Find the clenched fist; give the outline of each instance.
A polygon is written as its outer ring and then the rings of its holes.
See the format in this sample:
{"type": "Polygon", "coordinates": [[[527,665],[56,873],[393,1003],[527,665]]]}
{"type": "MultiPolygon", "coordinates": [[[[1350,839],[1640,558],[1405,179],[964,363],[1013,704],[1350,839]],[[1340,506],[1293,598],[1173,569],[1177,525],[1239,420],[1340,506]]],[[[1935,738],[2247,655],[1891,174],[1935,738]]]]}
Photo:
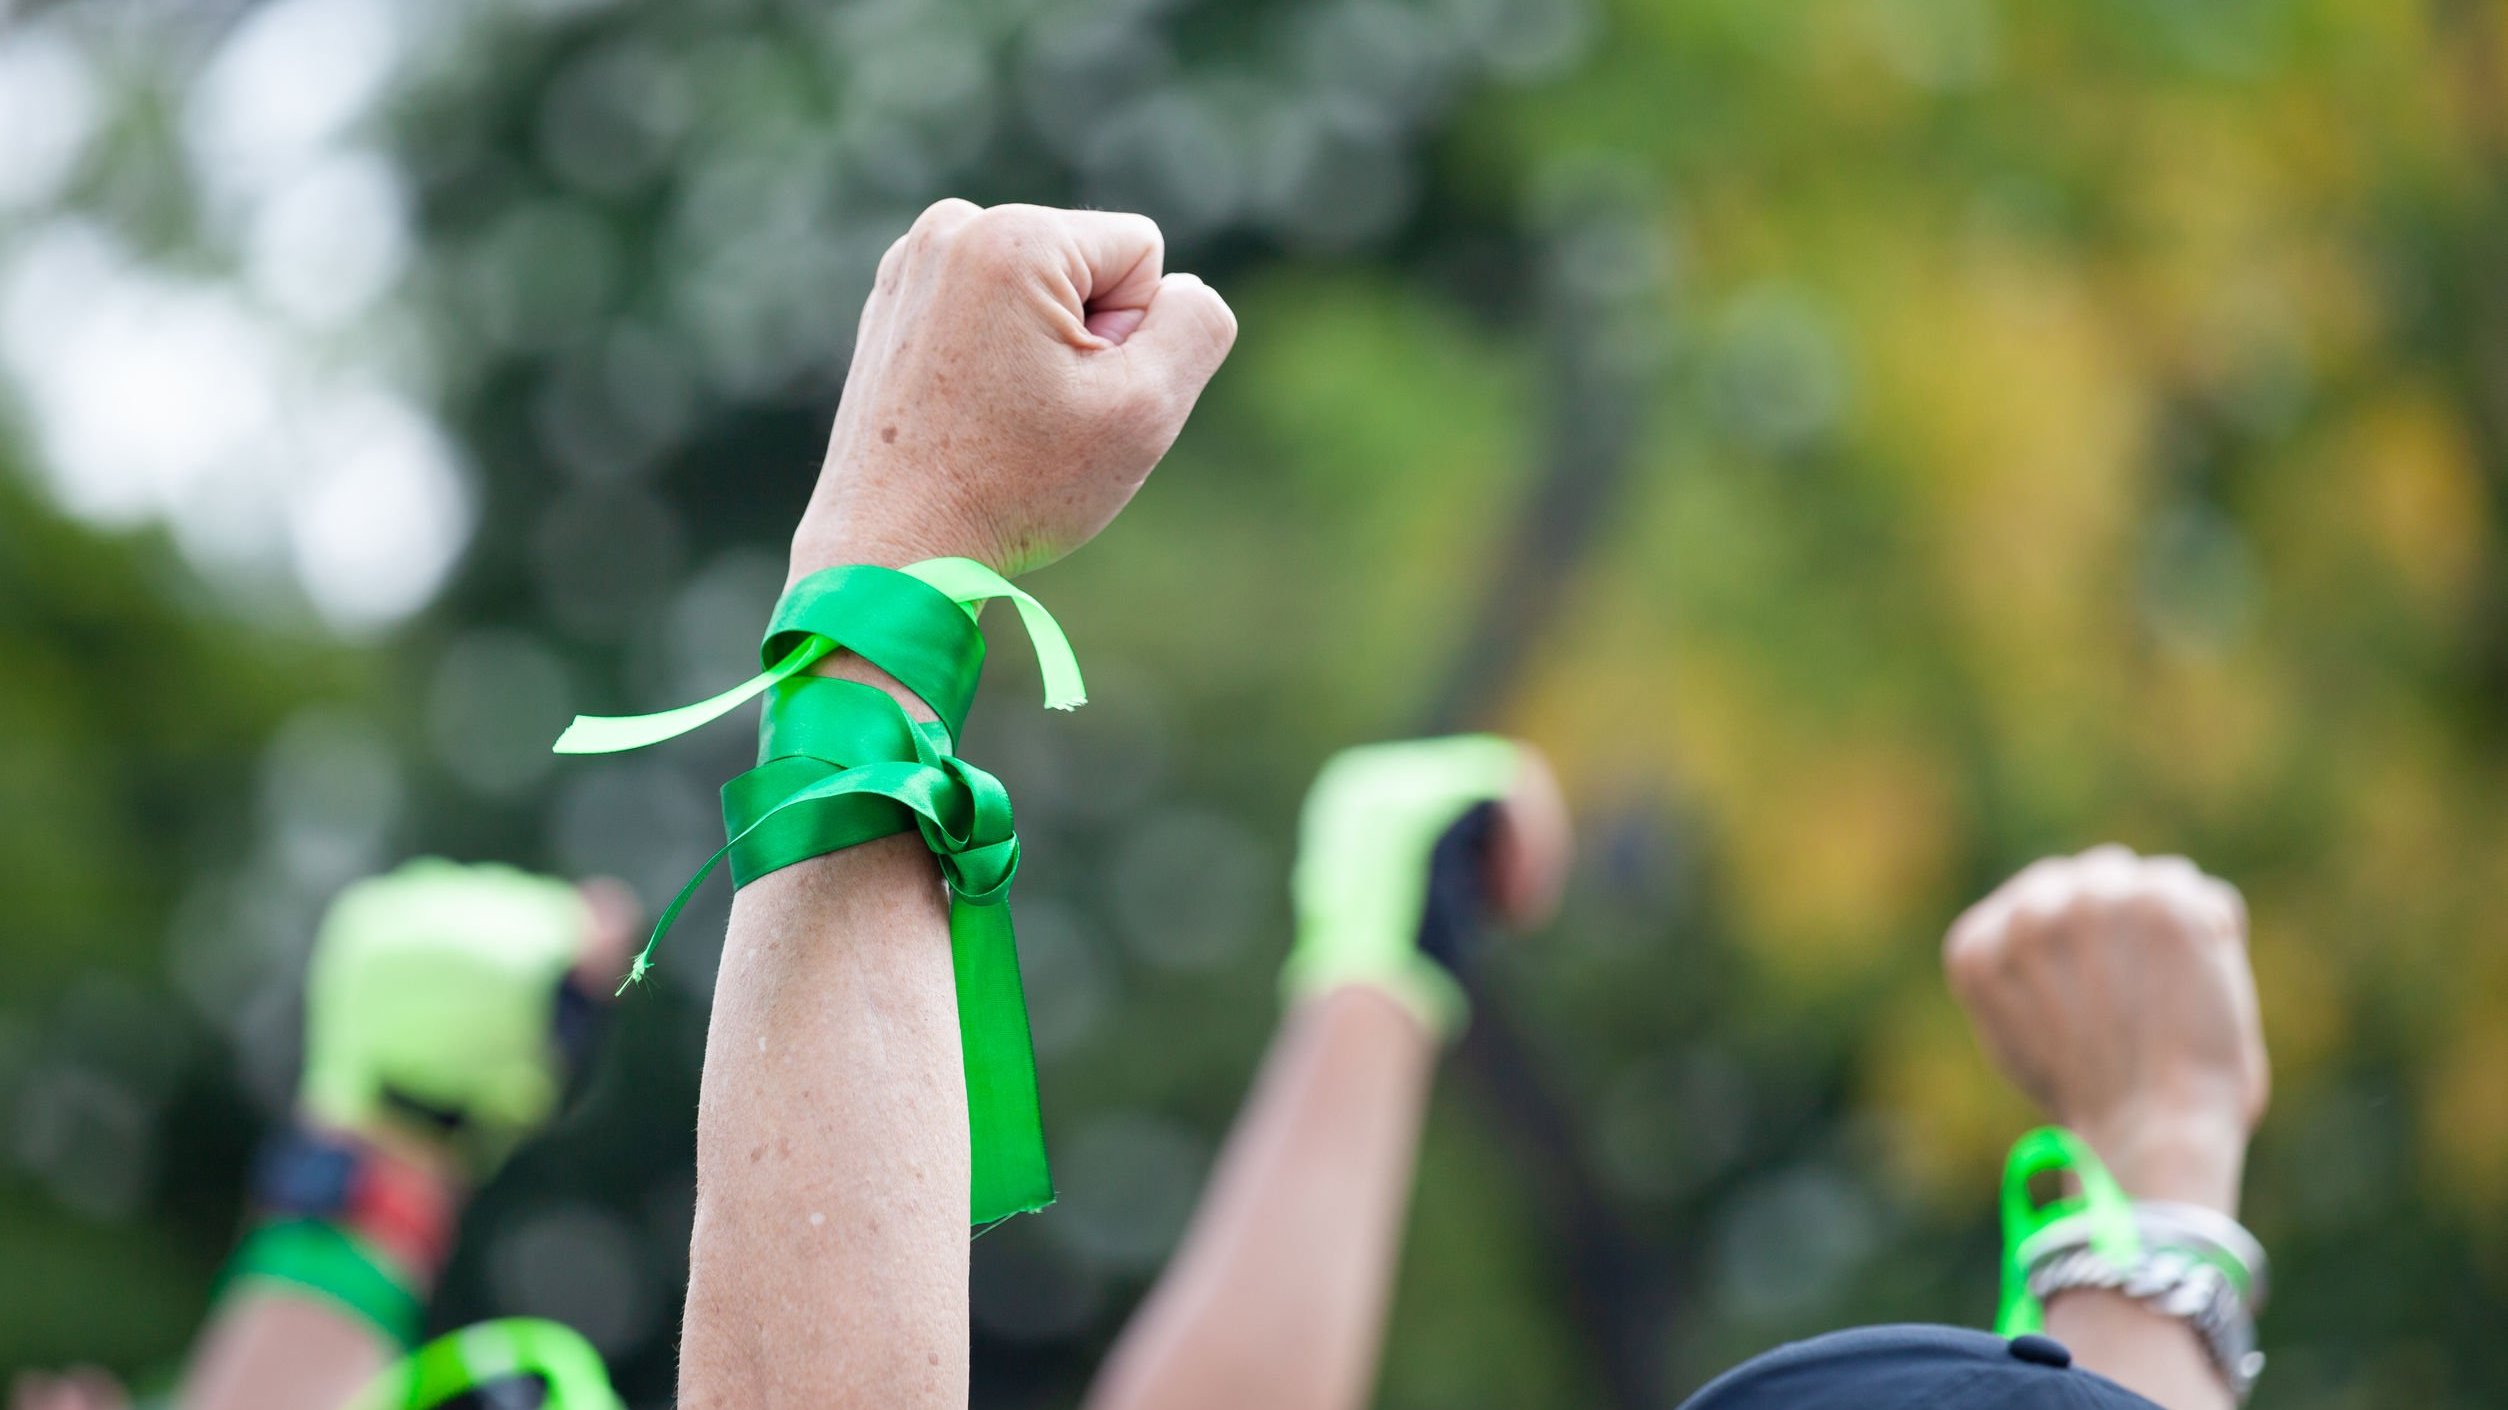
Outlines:
{"type": "Polygon", "coordinates": [[[794,542],[793,577],[844,561],[897,564],[932,556],[965,555],[1011,575],[1051,562],[1094,536],[1122,509],[1163,456],[1235,339],[1236,324],[1224,300],[1193,275],[1163,273],[1163,240],[1155,223],[1140,215],[945,201],[930,207],[884,257],[862,315],[852,364],[822,474],[794,542]]]}
{"type": "Polygon", "coordinates": [[[2247,1139],[2267,1104],[2269,1076],[2246,940],[2246,913],[2238,891],[2178,857],[2143,859],[2121,846],[2036,862],[1963,915],[1951,929],[1944,950],[1949,981],[1993,1061],[2055,1121],[2083,1135],[2136,1197],[2199,1202],[2234,1214],[2247,1139]]]}

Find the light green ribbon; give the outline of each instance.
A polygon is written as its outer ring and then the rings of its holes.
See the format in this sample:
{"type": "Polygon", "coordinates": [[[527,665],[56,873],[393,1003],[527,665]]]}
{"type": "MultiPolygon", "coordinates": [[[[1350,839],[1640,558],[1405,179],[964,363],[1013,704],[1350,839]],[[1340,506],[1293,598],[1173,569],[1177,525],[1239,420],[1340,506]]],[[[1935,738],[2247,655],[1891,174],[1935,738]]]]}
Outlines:
{"type": "MultiPolygon", "coordinates": [[[[833,636],[809,631],[785,644],[786,634],[770,631],[764,669],[755,677],[707,699],[665,711],[626,717],[577,716],[555,743],[553,753],[596,754],[628,751],[658,744],[705,725],[805,670],[841,645],[833,636]]],[[[983,564],[967,558],[935,558],[895,570],[924,583],[955,603],[975,622],[985,602],[1004,597],[1013,603],[1035,647],[1047,708],[1069,710],[1084,704],[1086,696],[1076,657],[1058,623],[1035,598],[983,564]]],[[[958,692],[943,686],[940,700],[917,690],[950,723],[953,735],[963,723],[963,704],[953,718],[945,700],[958,692]]],[[[786,593],[788,606],[814,582],[827,578],[826,573],[813,575],[786,593]]],[[[834,569],[835,574],[888,570],[834,569]]],[[[871,650],[856,648],[880,665],[871,650]]],[[[785,617],[785,606],[779,606],[778,623],[785,617]]]]}
{"type": "Polygon", "coordinates": [[[581,1336],[559,1323],[533,1318],[508,1318],[478,1324],[440,1337],[386,1368],[350,1404],[347,1410],[431,1410],[462,1394],[506,1377],[537,1376],[545,1386],[542,1410],[622,1410],[598,1353],[581,1336]]]}
{"type": "Polygon", "coordinates": [[[2130,1199],[2087,1142],[2069,1130],[2050,1126],[2031,1131],[2016,1143],[2007,1161],[2001,1195],[2004,1253],[2001,1300],[1996,1323],[1997,1334],[2008,1337],[2044,1331],[2044,1306],[2028,1291],[2028,1271],[2051,1240],[2085,1236],[2088,1247],[2121,1269],[2133,1266],[2142,1256],[2142,1241],[2130,1199]],[[2030,1191],[2031,1180],[2048,1173],[2072,1177],[2080,1189],[2040,1205],[2030,1191]]]}
{"type": "Polygon", "coordinates": [[[982,1224],[1052,1203],[1032,1045],[1006,897],[1020,855],[1007,792],[996,778],[955,756],[955,743],[980,675],[984,647],[975,621],[985,600],[1009,597],[1035,645],[1049,708],[1073,708],[1085,699],[1076,660],[1059,626],[1035,599],[971,559],[938,559],[896,570],[857,565],[815,573],[786,591],[760,649],[767,671],[733,692],[656,716],[578,721],[566,734],[579,745],[666,739],[763,692],[760,763],[723,788],[726,841],[666,906],[626,982],[644,977],[654,949],[716,865],[729,858],[736,887],[784,866],[912,829],[939,861],[951,891],[951,942],[968,1097],[973,1217],[982,1224]],[[883,669],[932,707],[940,720],[918,724],[886,692],[863,684],[798,673],[841,644],[883,669]]]}

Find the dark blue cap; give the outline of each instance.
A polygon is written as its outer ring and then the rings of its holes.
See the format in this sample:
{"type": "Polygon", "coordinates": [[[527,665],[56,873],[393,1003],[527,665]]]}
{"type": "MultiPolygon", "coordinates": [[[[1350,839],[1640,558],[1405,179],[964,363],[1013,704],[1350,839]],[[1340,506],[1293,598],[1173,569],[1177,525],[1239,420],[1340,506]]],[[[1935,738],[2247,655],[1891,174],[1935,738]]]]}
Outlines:
{"type": "Polygon", "coordinates": [[[1743,1364],[1711,1383],[1685,1404],[1684,1410],[2158,1410],[2152,1402],[2096,1374],[2073,1366],[2070,1352],[2049,1337],[2025,1336],[2008,1340],[1970,1329],[1912,1325],[1855,1329],[1785,1346],[1743,1364]]]}

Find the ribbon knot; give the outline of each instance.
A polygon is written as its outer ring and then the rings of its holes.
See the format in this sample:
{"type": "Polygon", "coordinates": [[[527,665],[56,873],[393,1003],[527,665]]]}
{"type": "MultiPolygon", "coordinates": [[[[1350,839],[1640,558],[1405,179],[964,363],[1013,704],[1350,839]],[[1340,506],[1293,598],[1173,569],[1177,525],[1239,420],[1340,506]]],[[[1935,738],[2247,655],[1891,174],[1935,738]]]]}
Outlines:
{"type": "Polygon", "coordinates": [[[655,715],[614,719],[579,717],[557,744],[560,752],[604,752],[658,742],[706,722],[763,693],[759,763],[723,786],[725,841],[665,908],[626,982],[632,985],[649,971],[653,951],[713,869],[727,859],[736,887],[798,862],[913,829],[936,859],[951,890],[951,946],[968,1095],[975,1220],[987,1224],[1052,1202],[1029,1029],[1007,899],[1020,857],[1008,791],[996,777],[957,756],[954,748],[981,671],[985,644],[976,619],[985,600],[1009,597],[1035,645],[1050,708],[1075,708],[1085,697],[1068,641],[1040,603],[971,559],[938,559],[897,570],[857,565],[815,573],[787,591],[761,644],[762,675],[708,700],[655,715]],[[839,645],[879,666],[933,708],[939,720],[918,723],[886,692],[860,683],[802,673],[839,645]]]}

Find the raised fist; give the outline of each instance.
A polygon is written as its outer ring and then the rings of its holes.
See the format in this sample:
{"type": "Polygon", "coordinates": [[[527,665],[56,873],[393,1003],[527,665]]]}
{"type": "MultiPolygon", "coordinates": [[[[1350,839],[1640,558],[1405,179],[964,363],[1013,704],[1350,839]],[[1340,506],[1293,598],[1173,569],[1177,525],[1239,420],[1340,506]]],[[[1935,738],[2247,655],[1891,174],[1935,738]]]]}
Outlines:
{"type": "Polygon", "coordinates": [[[1051,562],[1093,537],[1123,508],[1163,456],[1235,339],[1235,318],[1221,297],[1192,275],[1163,273],[1163,237],[1143,216],[947,200],[930,207],[887,253],[861,317],[854,358],[819,482],[794,542],[793,577],[841,562],[901,563],[944,554],[969,557],[1012,575],[1051,562]]]}
{"type": "Polygon", "coordinates": [[[1997,1067],[2054,1120],[2084,1136],[2136,1197],[2193,1201],[2234,1212],[2246,1143],[2269,1098],[2269,1072],[2246,945],[2246,912],[2238,891],[2178,857],[2144,859],[2118,845],[2071,857],[2042,859],[1961,916],[1944,946],[1947,978],[1997,1067]]]}

